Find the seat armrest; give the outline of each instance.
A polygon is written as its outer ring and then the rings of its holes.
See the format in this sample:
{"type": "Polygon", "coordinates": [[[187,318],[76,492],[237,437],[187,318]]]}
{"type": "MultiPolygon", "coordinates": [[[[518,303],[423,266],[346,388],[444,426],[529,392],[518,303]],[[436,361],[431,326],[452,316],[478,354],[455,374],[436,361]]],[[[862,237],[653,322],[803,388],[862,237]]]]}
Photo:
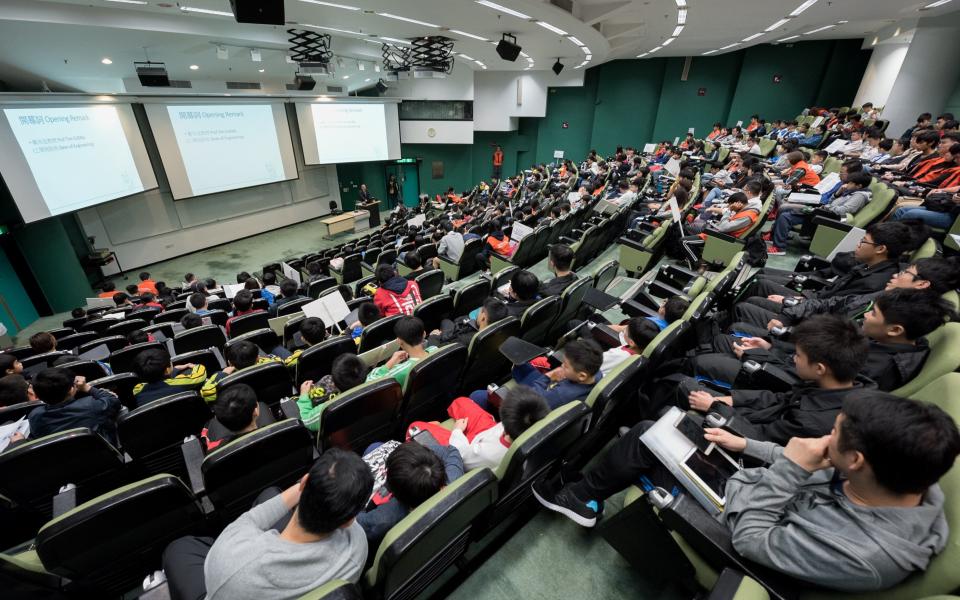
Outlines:
{"type": "Polygon", "coordinates": [[[831,228],[846,232],[848,232],[854,228],[853,226],[842,222],[839,220],[839,216],[832,213],[830,215],[824,214],[829,211],[815,210],[814,217],[811,222],[815,226],[823,225],[831,228]]]}
{"type": "Polygon", "coordinates": [[[716,231],[707,229],[702,232],[709,238],[714,238],[718,239],[722,241],[741,244],[744,244],[744,241],[740,239],[721,232],[716,231]]]}
{"type": "Polygon", "coordinates": [[[448,264],[453,266],[457,266],[458,263],[453,261],[453,260],[448,257],[444,255],[438,255],[437,257],[440,261],[440,262],[448,264]]]}
{"type": "Polygon", "coordinates": [[[572,245],[578,242],[579,240],[580,239],[575,239],[568,236],[561,236],[559,240],[568,245],[572,245]]]}
{"type": "Polygon", "coordinates": [[[75,508],[77,504],[77,486],[71,483],[65,485],[60,489],[58,494],[53,498],[52,513],[52,518],[56,518],[75,508]]]}
{"type": "Polygon", "coordinates": [[[734,600],[739,592],[745,576],[742,572],[729,568],[725,568],[720,574],[717,580],[706,599],[707,600],[734,600]]]}
{"type": "Polygon", "coordinates": [[[697,272],[678,265],[666,264],[661,267],[661,272],[672,279],[681,280],[688,283],[700,276],[697,272]]]}
{"type": "Polygon", "coordinates": [[[280,409],[285,418],[294,419],[300,419],[300,412],[295,398],[283,398],[280,403],[280,409]]]}
{"type": "Polygon", "coordinates": [[[795,268],[795,272],[802,272],[815,271],[826,268],[830,266],[830,262],[820,257],[810,254],[808,255],[803,255],[798,262],[795,268]]]}
{"type": "Polygon", "coordinates": [[[202,445],[199,439],[195,436],[190,436],[184,440],[181,449],[188,475],[190,486],[195,495],[199,496],[205,493],[205,489],[201,471],[201,467],[204,457],[204,453],[202,445]]]}

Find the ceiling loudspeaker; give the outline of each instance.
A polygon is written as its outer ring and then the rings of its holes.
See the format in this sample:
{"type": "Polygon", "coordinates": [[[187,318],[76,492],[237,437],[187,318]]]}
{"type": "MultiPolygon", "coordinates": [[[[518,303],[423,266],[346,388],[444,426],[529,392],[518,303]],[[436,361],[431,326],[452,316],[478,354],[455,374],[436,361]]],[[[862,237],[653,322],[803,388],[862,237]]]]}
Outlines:
{"type": "Polygon", "coordinates": [[[312,77],[305,75],[297,74],[294,80],[294,84],[297,90],[306,91],[313,90],[316,85],[316,80],[312,77]]]}
{"type": "Polygon", "coordinates": [[[270,25],[284,25],[285,21],[284,4],[283,0],[230,0],[231,7],[233,11],[237,23],[269,24],[270,25]]]}
{"type": "Polygon", "coordinates": [[[382,94],[386,92],[389,88],[385,84],[382,79],[380,79],[375,86],[378,92],[382,94]]]}
{"type": "Polygon", "coordinates": [[[557,61],[553,64],[552,68],[553,72],[557,75],[559,75],[564,68],[564,66],[560,61],[558,58],[557,61]]]}
{"type": "Polygon", "coordinates": [[[136,72],[141,85],[145,87],[169,87],[170,83],[169,76],[164,63],[152,62],[134,62],[136,72]]]}
{"type": "Polygon", "coordinates": [[[500,57],[504,60],[512,62],[516,61],[522,49],[516,42],[516,37],[510,34],[503,34],[501,41],[497,44],[496,51],[500,57]]]}

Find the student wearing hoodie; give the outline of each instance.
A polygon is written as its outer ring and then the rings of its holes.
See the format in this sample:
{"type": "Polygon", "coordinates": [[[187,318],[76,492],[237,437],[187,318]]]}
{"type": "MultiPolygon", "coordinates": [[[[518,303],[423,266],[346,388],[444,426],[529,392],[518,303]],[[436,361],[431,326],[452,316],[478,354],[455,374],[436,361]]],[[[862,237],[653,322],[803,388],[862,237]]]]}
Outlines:
{"type": "Polygon", "coordinates": [[[418,284],[398,275],[393,266],[388,264],[382,264],[377,267],[375,274],[378,284],[374,297],[374,303],[380,311],[383,317],[387,317],[400,314],[407,315],[412,315],[415,307],[421,302],[421,296],[418,284]]]}

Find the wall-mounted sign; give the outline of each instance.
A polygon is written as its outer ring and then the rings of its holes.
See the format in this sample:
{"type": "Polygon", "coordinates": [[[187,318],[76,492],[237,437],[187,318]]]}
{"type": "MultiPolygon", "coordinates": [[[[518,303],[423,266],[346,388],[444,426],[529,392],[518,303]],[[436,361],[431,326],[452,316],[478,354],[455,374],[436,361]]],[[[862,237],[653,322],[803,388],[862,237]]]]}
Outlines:
{"type": "Polygon", "coordinates": [[[782,76],[778,74],[775,74],[773,77],[773,83],[776,84],[777,84],[781,83],[782,79],[782,76]]]}
{"type": "Polygon", "coordinates": [[[564,129],[568,129],[569,127],[569,122],[567,121],[563,121],[561,125],[562,128],[564,129]]]}
{"type": "Polygon", "coordinates": [[[700,96],[705,96],[706,94],[706,88],[704,87],[700,87],[699,89],[698,87],[697,95],[700,96]]]}

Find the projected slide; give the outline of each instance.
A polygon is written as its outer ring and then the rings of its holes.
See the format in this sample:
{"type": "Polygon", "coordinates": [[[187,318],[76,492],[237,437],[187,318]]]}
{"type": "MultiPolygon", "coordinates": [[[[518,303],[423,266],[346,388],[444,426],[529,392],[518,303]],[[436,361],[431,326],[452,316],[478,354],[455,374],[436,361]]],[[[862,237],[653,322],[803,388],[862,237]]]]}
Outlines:
{"type": "Polygon", "coordinates": [[[303,144],[305,161],[309,164],[331,164],[336,163],[388,160],[400,158],[399,127],[396,104],[327,102],[297,104],[297,112],[303,144]]]}
{"type": "Polygon", "coordinates": [[[134,136],[146,164],[139,169],[117,108],[122,108],[135,128],[130,107],[103,106],[6,108],[2,111],[20,152],[2,144],[0,152],[20,154],[28,167],[33,181],[25,181],[22,174],[14,174],[8,160],[20,158],[8,156],[3,162],[4,175],[25,220],[29,221],[72,211],[139,192],[157,186],[137,130],[134,136]]]}

